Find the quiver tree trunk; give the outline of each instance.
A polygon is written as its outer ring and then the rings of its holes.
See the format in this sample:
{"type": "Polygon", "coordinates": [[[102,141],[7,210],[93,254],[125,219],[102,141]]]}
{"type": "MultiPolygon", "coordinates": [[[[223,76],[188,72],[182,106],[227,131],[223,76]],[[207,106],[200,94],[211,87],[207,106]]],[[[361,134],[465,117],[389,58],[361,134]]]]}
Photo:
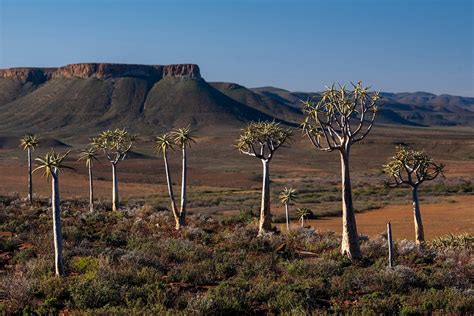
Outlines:
{"type": "Polygon", "coordinates": [[[186,181],[187,179],[187,165],[186,148],[184,145],[182,148],[182,172],[181,193],[181,204],[179,216],[179,224],[180,226],[185,225],[186,209],[187,195],[186,197],[187,191],[186,181]]]}
{"type": "Polygon", "coordinates": [[[28,156],[28,199],[29,203],[32,203],[33,201],[33,194],[32,175],[32,155],[31,148],[28,148],[27,152],[28,156]]]}
{"type": "Polygon", "coordinates": [[[173,190],[172,183],[169,167],[166,150],[163,154],[163,156],[165,167],[165,172],[167,183],[168,194],[170,199],[171,207],[172,212],[175,220],[176,225],[175,227],[177,230],[181,228],[180,218],[177,207],[175,199],[173,190]]]}
{"type": "Polygon", "coordinates": [[[271,230],[271,224],[270,201],[270,190],[269,167],[269,160],[262,160],[263,168],[262,196],[261,201],[260,215],[259,226],[259,235],[262,235],[266,231],[271,230]]]}
{"type": "Polygon", "coordinates": [[[89,208],[90,212],[93,212],[94,206],[93,202],[94,200],[94,194],[93,181],[93,177],[92,166],[90,165],[88,166],[89,182],[89,208]]]}
{"type": "Polygon", "coordinates": [[[118,209],[119,205],[119,199],[118,182],[116,166],[116,164],[112,163],[112,178],[113,182],[112,193],[112,210],[115,211],[118,209]]]}
{"type": "Polygon", "coordinates": [[[289,217],[289,208],[288,203],[285,203],[285,210],[286,220],[286,224],[287,232],[291,231],[290,230],[289,217]]]}
{"type": "Polygon", "coordinates": [[[353,206],[351,184],[349,168],[349,151],[348,147],[345,151],[341,151],[341,164],[342,186],[342,215],[343,223],[342,234],[341,253],[348,256],[351,260],[354,259],[360,258],[361,254],[360,252],[356,222],[353,206]]]}
{"type": "Polygon", "coordinates": [[[424,231],[422,222],[418,196],[417,186],[413,186],[412,189],[412,199],[414,216],[415,234],[415,238],[416,244],[420,245],[424,243],[425,239],[424,238],[424,231]]]}
{"type": "Polygon", "coordinates": [[[57,169],[52,172],[52,202],[53,224],[54,247],[55,251],[55,273],[58,277],[64,274],[64,269],[63,265],[62,252],[63,245],[62,236],[61,215],[60,204],[59,185],[58,180],[58,173],[57,169]]]}

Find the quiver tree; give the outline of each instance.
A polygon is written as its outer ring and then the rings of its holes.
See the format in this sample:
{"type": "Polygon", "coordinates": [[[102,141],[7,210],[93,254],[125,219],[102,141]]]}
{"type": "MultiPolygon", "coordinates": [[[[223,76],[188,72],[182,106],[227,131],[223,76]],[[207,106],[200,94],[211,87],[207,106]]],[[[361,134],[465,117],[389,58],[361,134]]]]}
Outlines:
{"type": "Polygon", "coordinates": [[[112,178],[113,182],[112,191],[112,210],[116,211],[119,205],[119,197],[117,171],[117,165],[120,161],[124,160],[132,148],[133,143],[136,139],[136,136],[131,134],[124,129],[117,129],[113,130],[107,130],[101,133],[96,137],[92,138],[92,143],[93,147],[103,151],[106,157],[111,164],[112,168],[112,178]]]}
{"type": "Polygon", "coordinates": [[[367,87],[363,87],[360,81],[356,85],[352,84],[354,90],[347,90],[343,85],[336,89],[334,85],[323,92],[319,101],[310,100],[303,102],[305,117],[302,126],[304,132],[314,146],[320,150],[330,152],[335,150],[339,151],[341,160],[343,229],[342,234],[341,253],[346,255],[351,259],[360,258],[360,251],[352,198],[349,161],[350,151],[352,145],[364,139],[373,127],[376,115],[379,96],[377,92],[369,93],[367,87]]]}
{"type": "Polygon", "coordinates": [[[289,188],[285,187],[283,191],[281,192],[279,196],[280,202],[284,205],[285,209],[286,223],[287,232],[291,231],[290,230],[289,217],[289,205],[296,200],[297,196],[297,190],[293,188],[289,188]]]}
{"type": "Polygon", "coordinates": [[[22,149],[27,151],[28,159],[28,199],[29,203],[33,203],[33,196],[32,173],[32,152],[38,147],[39,143],[38,139],[36,135],[35,135],[28,134],[23,136],[20,140],[20,146],[22,149]]]}
{"type": "Polygon", "coordinates": [[[168,160],[168,154],[167,156],[169,150],[173,150],[174,141],[170,133],[166,133],[162,135],[157,137],[156,136],[154,147],[157,153],[162,155],[164,162],[168,193],[170,200],[171,204],[171,208],[175,221],[175,228],[180,229],[182,221],[183,223],[185,219],[181,219],[181,213],[178,211],[174,194],[173,190],[171,177],[169,165],[168,160]]]}
{"type": "Polygon", "coordinates": [[[62,239],[61,212],[60,207],[59,180],[59,170],[63,168],[73,169],[63,165],[63,162],[70,152],[63,154],[63,155],[56,153],[53,149],[43,157],[39,157],[35,159],[36,163],[39,166],[33,170],[35,171],[42,169],[44,170],[44,175],[48,180],[52,180],[51,202],[53,217],[53,231],[55,255],[55,273],[58,277],[64,274],[64,269],[62,255],[63,242],[62,239]]]}
{"type": "Polygon", "coordinates": [[[94,161],[98,161],[96,154],[96,149],[93,147],[89,147],[89,148],[82,150],[79,156],[78,160],[80,161],[84,161],[88,170],[89,184],[89,208],[90,212],[93,212],[94,205],[93,200],[94,202],[94,197],[93,176],[93,163],[94,161]]]}
{"type": "Polygon", "coordinates": [[[311,216],[312,212],[307,208],[297,208],[296,212],[299,220],[301,224],[301,228],[304,228],[305,226],[305,220],[311,216]]]}
{"type": "Polygon", "coordinates": [[[271,230],[270,194],[270,189],[269,166],[274,154],[291,136],[291,130],[282,128],[277,122],[251,122],[243,131],[237,142],[236,147],[241,153],[255,157],[261,160],[263,167],[263,174],[262,193],[259,224],[259,235],[261,235],[266,231],[271,230]]]}
{"type": "Polygon", "coordinates": [[[186,209],[187,199],[187,148],[191,146],[192,143],[195,143],[194,136],[189,126],[183,128],[178,128],[171,132],[171,135],[175,144],[181,148],[182,154],[182,168],[181,191],[181,195],[179,215],[179,225],[175,226],[178,230],[180,226],[185,225],[186,214],[187,208],[186,209]]]}
{"type": "Polygon", "coordinates": [[[444,165],[436,163],[428,154],[423,151],[412,150],[406,146],[398,146],[395,154],[383,168],[383,171],[391,178],[384,184],[389,187],[394,187],[403,186],[410,187],[412,191],[412,199],[414,216],[415,234],[416,244],[421,245],[424,241],[424,231],[421,216],[418,195],[418,186],[425,181],[434,180],[438,175],[442,175],[444,170],[444,165]]]}

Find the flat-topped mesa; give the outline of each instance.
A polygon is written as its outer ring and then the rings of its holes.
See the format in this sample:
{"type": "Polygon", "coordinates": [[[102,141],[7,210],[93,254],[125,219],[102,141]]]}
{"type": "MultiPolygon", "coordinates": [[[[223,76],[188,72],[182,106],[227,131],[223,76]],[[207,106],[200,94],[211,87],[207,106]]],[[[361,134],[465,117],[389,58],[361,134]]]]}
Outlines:
{"type": "Polygon", "coordinates": [[[31,82],[35,84],[39,84],[47,80],[49,76],[48,75],[51,69],[35,68],[11,68],[9,69],[0,69],[0,78],[10,78],[19,80],[24,83],[27,82],[31,82]]]}
{"type": "Polygon", "coordinates": [[[156,65],[117,64],[105,63],[83,63],[79,64],[71,64],[57,68],[20,68],[0,69],[0,78],[12,78],[17,79],[23,82],[32,82],[36,84],[41,83],[52,78],[95,78],[101,80],[122,77],[130,77],[141,78],[153,81],[157,81],[165,77],[171,76],[193,78],[197,79],[201,78],[198,65],[192,64],[156,65]]]}

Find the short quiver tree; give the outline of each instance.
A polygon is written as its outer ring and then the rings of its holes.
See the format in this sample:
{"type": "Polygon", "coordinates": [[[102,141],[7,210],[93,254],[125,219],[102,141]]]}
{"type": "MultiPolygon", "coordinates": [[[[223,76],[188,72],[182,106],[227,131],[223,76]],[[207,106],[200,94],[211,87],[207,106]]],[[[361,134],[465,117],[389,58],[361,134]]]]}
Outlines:
{"type": "Polygon", "coordinates": [[[78,160],[80,161],[84,161],[88,170],[89,186],[89,208],[90,212],[93,212],[94,206],[94,196],[93,175],[93,165],[94,161],[98,161],[97,156],[96,150],[93,146],[88,148],[81,151],[78,160]]]}
{"type": "Polygon", "coordinates": [[[53,149],[43,157],[39,157],[35,159],[36,163],[39,166],[32,171],[44,170],[44,175],[48,180],[52,179],[51,201],[53,217],[53,239],[55,254],[55,272],[56,276],[60,276],[64,274],[64,270],[62,253],[63,245],[62,233],[61,214],[60,204],[59,181],[59,170],[63,168],[73,169],[63,165],[64,159],[69,155],[69,151],[62,155],[58,154],[53,149]]]}
{"type": "Polygon", "coordinates": [[[287,232],[291,231],[290,230],[290,226],[289,219],[290,218],[289,211],[289,205],[297,199],[297,193],[296,189],[292,188],[288,188],[286,186],[282,192],[281,192],[279,196],[280,202],[284,205],[285,209],[286,224],[287,232]]]}
{"type": "Polygon", "coordinates": [[[301,228],[304,228],[306,223],[305,220],[309,218],[312,214],[312,213],[308,208],[302,207],[304,208],[297,208],[296,213],[299,220],[301,224],[301,228]]]}
{"type": "Polygon", "coordinates": [[[291,130],[282,128],[279,123],[273,122],[251,122],[243,131],[242,135],[237,139],[236,149],[244,154],[255,157],[261,160],[263,167],[263,174],[262,193],[259,224],[259,235],[261,235],[266,231],[271,230],[270,192],[269,166],[274,154],[280,147],[284,145],[291,136],[291,130]]]}
{"type": "Polygon", "coordinates": [[[308,100],[302,104],[305,116],[302,126],[304,132],[315,147],[320,150],[330,152],[336,150],[340,152],[342,184],[342,217],[343,223],[341,249],[341,253],[346,255],[351,259],[356,259],[360,257],[360,250],[352,197],[349,162],[350,150],[352,145],[364,139],[372,129],[377,111],[377,103],[379,96],[378,92],[369,93],[367,87],[363,87],[361,82],[352,85],[354,90],[348,90],[343,86],[336,88],[332,86],[323,92],[319,101],[308,100]]]}
{"type": "Polygon", "coordinates": [[[117,129],[113,130],[107,130],[101,133],[96,137],[92,138],[92,146],[103,151],[106,157],[111,164],[112,168],[112,178],[113,182],[112,191],[112,210],[116,211],[119,205],[119,197],[117,171],[117,165],[120,161],[124,160],[132,148],[133,143],[136,139],[136,136],[131,134],[124,129],[117,129]]]}
{"type": "Polygon", "coordinates": [[[23,136],[20,140],[20,146],[22,149],[27,151],[28,159],[28,199],[29,203],[33,203],[33,195],[32,172],[32,152],[39,146],[39,142],[37,136],[32,134],[28,134],[23,136]]]}
{"type": "Polygon", "coordinates": [[[424,230],[422,222],[418,196],[418,186],[425,181],[433,180],[444,173],[444,165],[436,163],[428,154],[423,151],[419,151],[411,149],[406,146],[398,146],[395,154],[383,168],[383,170],[391,179],[385,182],[386,186],[391,187],[406,186],[412,188],[412,199],[414,216],[415,234],[416,244],[421,245],[424,241],[424,230]]]}

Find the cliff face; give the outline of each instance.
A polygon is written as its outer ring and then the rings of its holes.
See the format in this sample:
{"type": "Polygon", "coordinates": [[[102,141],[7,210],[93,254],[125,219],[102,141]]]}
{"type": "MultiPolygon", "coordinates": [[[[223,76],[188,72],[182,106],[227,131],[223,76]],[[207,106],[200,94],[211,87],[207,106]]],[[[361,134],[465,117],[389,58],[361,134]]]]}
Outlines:
{"type": "Polygon", "coordinates": [[[135,77],[147,79],[153,81],[157,81],[168,76],[195,78],[197,79],[201,78],[198,65],[192,64],[156,65],[113,64],[105,63],[83,63],[81,64],[72,64],[57,68],[20,68],[0,69],[0,78],[11,78],[19,80],[22,82],[31,82],[38,84],[53,78],[70,78],[74,77],[83,78],[95,78],[101,80],[122,77],[135,77]]]}

